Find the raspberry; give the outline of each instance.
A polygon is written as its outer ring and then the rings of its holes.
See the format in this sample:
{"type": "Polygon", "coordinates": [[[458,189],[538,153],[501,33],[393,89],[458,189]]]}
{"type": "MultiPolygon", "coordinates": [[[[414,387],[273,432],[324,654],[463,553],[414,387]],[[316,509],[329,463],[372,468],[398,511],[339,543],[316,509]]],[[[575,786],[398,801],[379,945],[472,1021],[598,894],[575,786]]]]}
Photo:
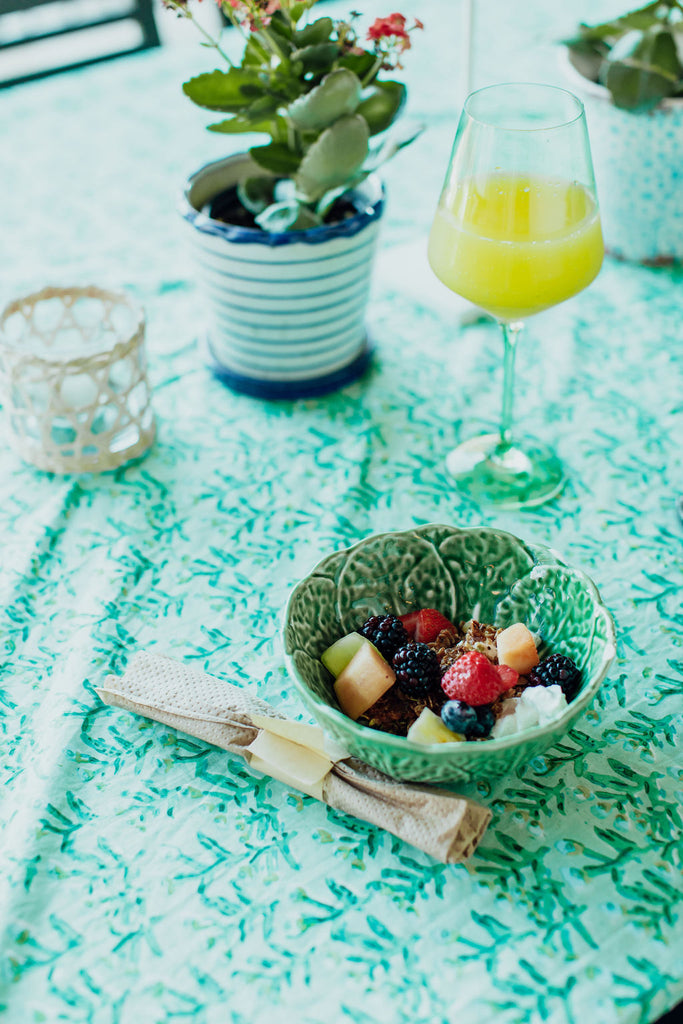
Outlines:
{"type": "Polygon", "coordinates": [[[572,659],[561,654],[553,654],[544,660],[529,673],[529,681],[531,686],[538,685],[548,686],[559,685],[563,692],[568,702],[575,697],[579,689],[581,677],[580,670],[572,659]]]}
{"type": "Polygon", "coordinates": [[[407,696],[416,697],[424,696],[434,690],[438,690],[440,679],[440,670],[438,658],[435,652],[425,644],[410,642],[400,648],[393,657],[393,667],[396,674],[396,683],[400,691],[407,696]]]}
{"type": "Polygon", "coordinates": [[[393,615],[389,614],[381,616],[371,616],[358,631],[375,646],[387,661],[391,661],[397,650],[408,642],[408,635],[400,619],[393,615]]]}
{"type": "Polygon", "coordinates": [[[502,678],[496,667],[489,662],[485,655],[472,650],[463,655],[447,670],[441,681],[441,686],[446,696],[453,700],[460,700],[474,706],[492,703],[503,692],[510,688],[510,683],[502,678]]]}

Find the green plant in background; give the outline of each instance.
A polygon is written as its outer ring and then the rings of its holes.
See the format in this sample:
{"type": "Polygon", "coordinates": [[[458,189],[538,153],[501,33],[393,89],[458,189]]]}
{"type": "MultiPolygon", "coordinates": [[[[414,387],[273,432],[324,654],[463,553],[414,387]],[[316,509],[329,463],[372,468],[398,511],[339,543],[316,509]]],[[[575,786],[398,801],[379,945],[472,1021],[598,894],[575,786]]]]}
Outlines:
{"type": "Polygon", "coordinates": [[[565,41],[572,55],[572,63],[587,78],[605,85],[610,92],[616,107],[636,111],[651,108],[666,97],[683,96],[683,2],[679,0],[657,0],[608,22],[596,26],[580,25],[578,35],[565,41]]]}
{"type": "Polygon", "coordinates": [[[322,224],[337,200],[417,137],[419,130],[401,138],[395,137],[372,143],[396,121],[406,101],[406,86],[392,77],[380,78],[380,74],[401,69],[401,56],[411,45],[410,33],[423,27],[418,20],[408,29],[406,18],[397,13],[376,20],[367,31],[368,48],[361,44],[356,11],[343,21],[324,16],[312,21],[307,15],[317,0],[218,0],[223,13],[245,39],[241,63],[234,62],[196,20],[186,0],[165,0],[166,6],[196,23],[207,46],[214,48],[228,67],[202,74],[184,83],[184,92],[197,106],[231,115],[208,126],[211,131],[229,134],[262,132],[271,136],[268,144],[250,147],[251,158],[265,173],[249,178],[238,185],[238,198],[265,231],[281,231],[310,228],[322,224]]]}

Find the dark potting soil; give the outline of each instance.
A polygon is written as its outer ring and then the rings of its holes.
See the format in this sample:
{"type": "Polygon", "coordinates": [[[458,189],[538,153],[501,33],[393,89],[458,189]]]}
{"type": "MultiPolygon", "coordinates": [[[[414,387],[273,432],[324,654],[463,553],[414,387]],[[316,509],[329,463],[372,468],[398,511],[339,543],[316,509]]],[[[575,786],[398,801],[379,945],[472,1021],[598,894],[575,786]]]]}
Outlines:
{"type": "MultiPolygon", "coordinates": [[[[254,215],[244,208],[238,199],[236,186],[232,186],[218,194],[203,207],[202,212],[211,218],[231,225],[258,230],[262,230],[255,220],[254,215]]],[[[363,208],[362,204],[356,205],[350,198],[342,197],[334,203],[325,219],[325,223],[330,224],[339,222],[354,216],[363,208]]]]}

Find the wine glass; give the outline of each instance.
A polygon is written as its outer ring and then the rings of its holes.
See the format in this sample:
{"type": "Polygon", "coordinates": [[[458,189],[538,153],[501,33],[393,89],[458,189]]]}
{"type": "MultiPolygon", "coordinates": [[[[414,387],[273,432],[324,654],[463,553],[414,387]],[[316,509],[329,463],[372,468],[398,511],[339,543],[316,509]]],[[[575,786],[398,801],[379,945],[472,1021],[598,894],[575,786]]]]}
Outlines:
{"type": "Polygon", "coordinates": [[[446,286],[492,315],[501,325],[504,339],[502,420],[499,432],[470,438],[449,453],[446,465],[459,487],[478,500],[513,508],[540,504],[559,493],[565,480],[561,463],[549,448],[533,439],[512,438],[513,381],[516,344],[525,319],[580,292],[598,275],[603,259],[603,242],[583,104],[572,93],[552,86],[522,83],[497,85],[478,90],[467,97],[456,135],[452,155],[430,234],[428,256],[433,271],[446,286]]]}

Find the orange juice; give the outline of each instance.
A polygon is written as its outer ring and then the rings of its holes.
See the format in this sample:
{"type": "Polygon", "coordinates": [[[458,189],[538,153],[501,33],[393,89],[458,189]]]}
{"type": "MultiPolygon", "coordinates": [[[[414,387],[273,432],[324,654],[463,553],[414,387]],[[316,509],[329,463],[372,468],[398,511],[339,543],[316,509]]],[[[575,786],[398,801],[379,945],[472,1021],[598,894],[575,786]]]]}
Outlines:
{"type": "Polygon", "coordinates": [[[463,180],[443,195],[432,226],[429,242],[429,262],[435,273],[447,287],[504,321],[520,320],[561,302],[585,288],[597,275],[603,259],[603,241],[596,201],[588,190],[575,182],[520,175],[495,174],[463,180]]]}

